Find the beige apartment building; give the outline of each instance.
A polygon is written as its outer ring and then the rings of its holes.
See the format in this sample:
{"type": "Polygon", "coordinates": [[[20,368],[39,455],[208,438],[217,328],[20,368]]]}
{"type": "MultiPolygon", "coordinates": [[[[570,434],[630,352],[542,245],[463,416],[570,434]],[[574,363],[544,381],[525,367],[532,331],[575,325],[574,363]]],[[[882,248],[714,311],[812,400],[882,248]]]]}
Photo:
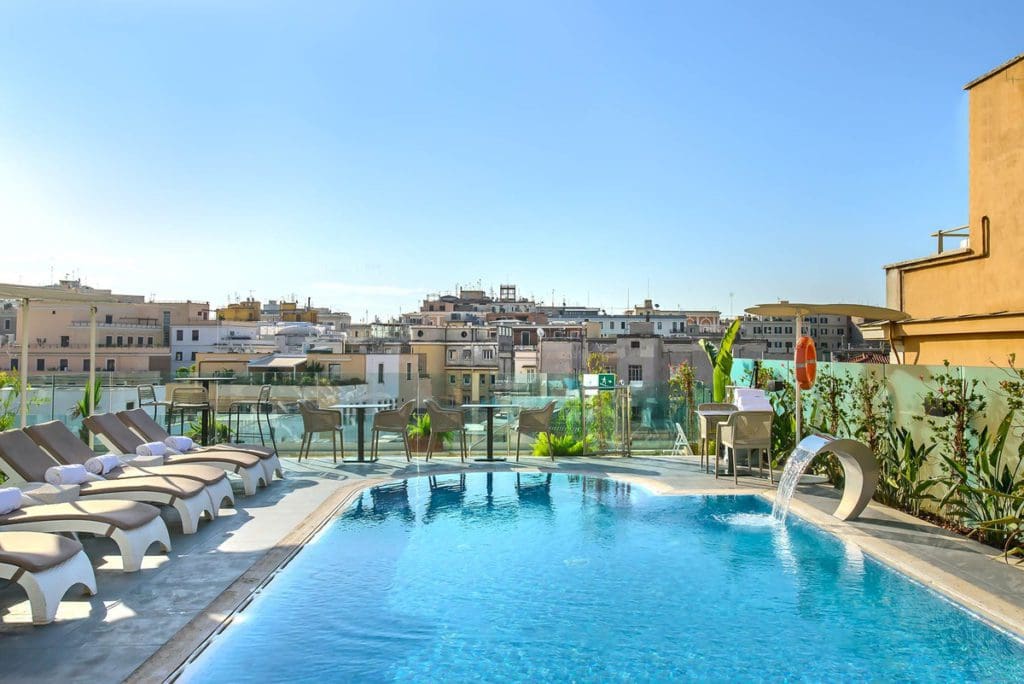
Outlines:
{"type": "MultiPolygon", "coordinates": [[[[210,306],[204,302],[147,302],[141,295],[115,295],[124,302],[96,304],[97,353],[97,370],[116,372],[170,372],[170,326],[208,319],[210,306]]],[[[89,372],[90,304],[80,303],[40,302],[32,305],[28,350],[29,365],[26,371],[30,373],[89,372]]],[[[19,370],[19,353],[14,345],[6,345],[0,355],[0,370],[19,370]]],[[[111,294],[110,290],[95,290],[82,286],[79,280],[61,280],[54,288],[96,292],[100,294],[111,294]]],[[[20,307],[16,329],[23,330],[20,307]]]]}
{"type": "Polygon", "coordinates": [[[497,335],[497,328],[460,324],[450,324],[442,326],[411,326],[409,348],[423,359],[423,367],[430,380],[431,394],[443,405],[459,405],[465,403],[475,403],[493,398],[498,380],[499,369],[497,335]]]}

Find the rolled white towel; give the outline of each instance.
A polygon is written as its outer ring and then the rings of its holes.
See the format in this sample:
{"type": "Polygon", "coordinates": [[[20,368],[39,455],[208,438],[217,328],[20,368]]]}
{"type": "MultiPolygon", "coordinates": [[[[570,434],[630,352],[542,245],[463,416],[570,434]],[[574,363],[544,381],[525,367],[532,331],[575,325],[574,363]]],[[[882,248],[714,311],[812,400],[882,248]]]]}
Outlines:
{"type": "Polygon", "coordinates": [[[168,446],[163,442],[156,441],[154,442],[147,442],[136,447],[136,454],[140,456],[165,456],[168,452],[168,446]]]}
{"type": "Polygon", "coordinates": [[[164,444],[179,453],[191,451],[195,445],[193,440],[186,436],[170,436],[164,440],[164,444]]]}
{"type": "Polygon", "coordinates": [[[93,481],[98,478],[87,471],[84,465],[78,464],[70,465],[54,466],[47,469],[44,475],[46,482],[52,485],[80,484],[84,482],[93,481]]]}
{"type": "Polygon", "coordinates": [[[13,487],[0,488],[0,515],[5,515],[22,507],[22,493],[20,489],[13,487]]]}
{"type": "Polygon", "coordinates": [[[103,454],[105,455],[94,456],[88,459],[84,464],[86,469],[91,473],[101,476],[121,466],[121,460],[117,455],[111,454],[103,454]]]}

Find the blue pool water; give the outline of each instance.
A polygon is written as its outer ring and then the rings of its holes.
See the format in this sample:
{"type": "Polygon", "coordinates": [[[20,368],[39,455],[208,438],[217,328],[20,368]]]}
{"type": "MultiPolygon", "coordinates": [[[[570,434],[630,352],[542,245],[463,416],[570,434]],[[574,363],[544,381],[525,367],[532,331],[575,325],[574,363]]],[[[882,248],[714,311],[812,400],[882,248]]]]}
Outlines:
{"type": "Polygon", "coordinates": [[[627,484],[596,478],[548,474],[481,473],[415,479],[370,490],[311,542],[186,672],[186,682],[568,681],[767,680],[809,681],[1024,681],[1024,646],[813,526],[791,517],[783,528],[762,524],[771,507],[757,497],[657,497],[627,484]]]}

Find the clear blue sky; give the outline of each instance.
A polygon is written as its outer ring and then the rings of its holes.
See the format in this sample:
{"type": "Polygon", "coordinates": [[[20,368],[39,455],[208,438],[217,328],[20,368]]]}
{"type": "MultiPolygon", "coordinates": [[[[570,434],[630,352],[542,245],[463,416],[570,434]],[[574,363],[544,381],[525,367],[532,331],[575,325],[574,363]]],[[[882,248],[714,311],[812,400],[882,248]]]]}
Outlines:
{"type": "Polygon", "coordinates": [[[520,293],[620,309],[649,295],[665,307],[730,309],[778,299],[884,303],[882,263],[924,255],[935,248],[927,233],[967,222],[967,97],[962,84],[1024,50],[1024,3],[1015,1],[625,3],[439,2],[60,2],[37,0],[0,9],[0,196],[4,260],[0,280],[37,284],[72,271],[94,286],[173,299],[208,299],[217,306],[236,293],[266,300],[292,294],[354,313],[387,316],[414,307],[423,294],[471,284],[519,283],[520,293]]]}

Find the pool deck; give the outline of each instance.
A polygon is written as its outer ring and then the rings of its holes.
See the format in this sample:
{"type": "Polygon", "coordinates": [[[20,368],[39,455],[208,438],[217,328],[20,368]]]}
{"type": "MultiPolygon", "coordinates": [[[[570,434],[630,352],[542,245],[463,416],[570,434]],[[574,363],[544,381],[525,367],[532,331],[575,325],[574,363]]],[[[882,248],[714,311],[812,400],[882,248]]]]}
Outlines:
{"type": "MultiPolygon", "coordinates": [[[[183,536],[177,523],[169,520],[174,548],[168,555],[149,555],[140,573],[122,574],[114,543],[104,539],[83,540],[96,569],[99,593],[94,597],[69,596],[62,603],[55,624],[31,627],[27,602],[19,586],[0,589],[0,676],[5,682],[63,681],[67,682],[162,681],[324,523],[366,487],[389,480],[443,473],[523,470],[597,475],[633,482],[659,494],[773,494],[766,480],[741,477],[739,488],[728,478],[716,479],[700,471],[694,458],[663,457],[542,459],[524,456],[520,462],[462,463],[453,458],[407,464],[402,456],[387,456],[375,464],[332,463],[328,457],[306,460],[282,459],[288,477],[251,497],[237,497],[235,509],[223,509],[217,521],[202,523],[196,535],[183,536]]],[[[918,580],[960,601],[1004,628],[1024,636],[1024,570],[994,559],[996,550],[874,503],[853,523],[840,522],[829,515],[838,503],[838,493],[826,486],[800,486],[791,511],[853,543],[918,580]]]]}

